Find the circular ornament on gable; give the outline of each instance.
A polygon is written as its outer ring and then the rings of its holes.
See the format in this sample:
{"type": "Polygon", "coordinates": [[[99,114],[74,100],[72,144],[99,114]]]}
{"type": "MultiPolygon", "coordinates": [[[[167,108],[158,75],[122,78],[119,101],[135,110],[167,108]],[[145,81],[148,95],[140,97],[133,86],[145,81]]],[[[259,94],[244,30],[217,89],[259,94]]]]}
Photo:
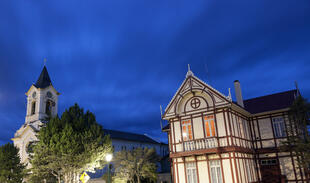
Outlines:
{"type": "Polygon", "coordinates": [[[48,91],[47,93],[47,97],[50,98],[52,98],[52,93],[48,91]]]}
{"type": "Polygon", "coordinates": [[[196,109],[200,107],[201,101],[197,98],[193,98],[190,103],[191,103],[191,107],[194,109],[196,109]]]}
{"type": "Polygon", "coordinates": [[[36,96],[36,92],[33,92],[32,94],[32,98],[35,98],[36,96]]]}

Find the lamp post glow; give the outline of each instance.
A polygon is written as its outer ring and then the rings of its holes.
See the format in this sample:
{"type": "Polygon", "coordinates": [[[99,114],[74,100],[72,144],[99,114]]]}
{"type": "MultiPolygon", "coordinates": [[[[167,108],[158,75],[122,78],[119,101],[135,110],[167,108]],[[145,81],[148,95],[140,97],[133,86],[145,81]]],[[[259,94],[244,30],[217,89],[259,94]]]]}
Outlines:
{"type": "Polygon", "coordinates": [[[106,161],[110,163],[111,159],[112,161],[113,155],[111,154],[107,154],[106,157],[106,161]]]}
{"type": "Polygon", "coordinates": [[[113,157],[113,155],[111,154],[107,154],[106,156],[106,160],[108,163],[108,183],[111,183],[110,169],[111,167],[110,168],[110,163],[113,157]]]}

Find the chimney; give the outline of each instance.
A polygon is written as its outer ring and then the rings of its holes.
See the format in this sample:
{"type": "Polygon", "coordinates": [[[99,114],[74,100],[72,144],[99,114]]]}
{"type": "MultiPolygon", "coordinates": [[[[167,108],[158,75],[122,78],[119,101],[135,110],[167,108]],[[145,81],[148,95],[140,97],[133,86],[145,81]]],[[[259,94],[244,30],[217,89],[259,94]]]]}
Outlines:
{"type": "Polygon", "coordinates": [[[244,105],[242,95],[240,82],[237,80],[234,81],[235,93],[237,101],[237,104],[243,107],[244,107],[244,105]]]}

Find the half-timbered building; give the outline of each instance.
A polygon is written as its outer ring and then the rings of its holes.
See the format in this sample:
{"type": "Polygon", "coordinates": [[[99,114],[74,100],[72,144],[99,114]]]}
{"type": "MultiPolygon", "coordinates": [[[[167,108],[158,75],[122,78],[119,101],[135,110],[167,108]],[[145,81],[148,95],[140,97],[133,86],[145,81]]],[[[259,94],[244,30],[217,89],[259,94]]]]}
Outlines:
{"type": "Polygon", "coordinates": [[[297,166],[298,157],[293,156],[292,152],[282,152],[278,149],[281,142],[287,138],[287,126],[292,125],[288,115],[289,109],[298,94],[297,90],[293,90],[255,98],[246,100],[242,99],[241,89],[239,81],[234,82],[236,94],[237,102],[232,101],[231,92],[226,96],[198,78],[189,70],[182,84],[166,108],[162,118],[168,121],[168,125],[162,129],[168,134],[171,163],[171,170],[174,183],[235,183],[266,182],[270,183],[287,181],[290,182],[305,182],[306,178],[302,169],[297,166]]]}

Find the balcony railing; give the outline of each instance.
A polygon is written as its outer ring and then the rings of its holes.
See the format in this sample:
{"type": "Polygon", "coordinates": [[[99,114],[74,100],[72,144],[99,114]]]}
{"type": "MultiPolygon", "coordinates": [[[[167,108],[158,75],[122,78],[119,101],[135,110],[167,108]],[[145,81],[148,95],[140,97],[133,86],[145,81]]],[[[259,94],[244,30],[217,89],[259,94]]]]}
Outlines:
{"type": "Polygon", "coordinates": [[[183,151],[190,151],[204,149],[214,148],[218,146],[217,143],[217,142],[216,138],[209,138],[205,139],[202,139],[190,141],[183,142],[183,151]]]}

